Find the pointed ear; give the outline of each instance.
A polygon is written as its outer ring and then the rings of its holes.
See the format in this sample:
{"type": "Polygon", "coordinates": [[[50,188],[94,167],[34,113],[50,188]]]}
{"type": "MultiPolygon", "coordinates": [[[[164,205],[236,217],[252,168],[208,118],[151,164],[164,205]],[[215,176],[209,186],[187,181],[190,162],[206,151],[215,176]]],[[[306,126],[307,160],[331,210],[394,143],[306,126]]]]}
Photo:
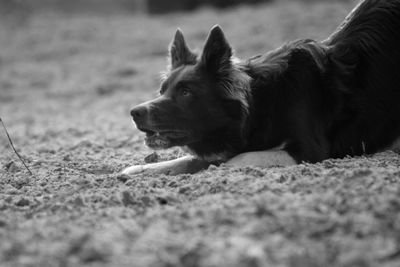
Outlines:
{"type": "Polygon", "coordinates": [[[216,72],[231,66],[232,49],[227,41],[223,32],[221,28],[217,25],[211,29],[206,42],[204,48],[202,56],[201,61],[205,66],[209,70],[216,72]]]}
{"type": "Polygon", "coordinates": [[[183,65],[187,65],[194,64],[196,63],[197,55],[192,52],[191,51],[187,45],[184,38],[182,31],[179,29],[177,29],[173,40],[170,45],[169,50],[169,57],[171,68],[172,69],[178,68],[179,67],[183,65]]]}

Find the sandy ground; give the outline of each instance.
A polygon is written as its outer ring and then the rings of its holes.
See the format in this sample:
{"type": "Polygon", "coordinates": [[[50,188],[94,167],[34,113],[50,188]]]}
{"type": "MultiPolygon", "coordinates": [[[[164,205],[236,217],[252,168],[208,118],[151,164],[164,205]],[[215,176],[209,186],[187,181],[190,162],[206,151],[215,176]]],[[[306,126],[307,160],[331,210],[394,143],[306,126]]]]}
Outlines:
{"type": "MultiPolygon", "coordinates": [[[[129,179],[118,178],[118,171],[129,165],[143,163],[145,156],[152,152],[143,146],[143,135],[136,130],[128,115],[129,107],[156,96],[160,73],[165,67],[166,48],[177,26],[185,32],[192,47],[201,46],[210,27],[219,22],[239,56],[244,57],[272,49],[285,41],[302,37],[324,39],[351,9],[352,4],[315,2],[305,5],[285,3],[270,6],[242,7],[221,12],[206,9],[190,14],[177,14],[150,18],[143,16],[75,16],[47,15],[34,17],[17,26],[3,21],[0,31],[0,115],[5,122],[17,148],[35,175],[29,175],[12,151],[4,134],[0,129],[0,266],[275,266],[400,266],[400,157],[391,151],[371,156],[326,161],[315,165],[302,164],[294,167],[265,169],[251,168],[235,169],[211,166],[209,170],[193,175],[165,176],[138,175],[129,179]]],[[[183,154],[178,148],[160,153],[160,160],[174,158],[183,154]]]]}

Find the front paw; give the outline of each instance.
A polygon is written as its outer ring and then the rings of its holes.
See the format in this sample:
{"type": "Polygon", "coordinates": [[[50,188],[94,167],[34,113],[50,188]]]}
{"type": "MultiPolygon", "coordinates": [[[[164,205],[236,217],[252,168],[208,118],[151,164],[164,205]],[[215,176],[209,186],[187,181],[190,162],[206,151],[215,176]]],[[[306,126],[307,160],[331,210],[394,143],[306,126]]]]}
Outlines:
{"type": "Polygon", "coordinates": [[[145,173],[148,174],[158,174],[175,175],[175,166],[171,166],[170,162],[166,162],[154,163],[150,164],[140,165],[136,165],[129,167],[125,169],[120,173],[123,175],[133,175],[145,173]]]}
{"type": "Polygon", "coordinates": [[[145,173],[171,175],[175,175],[188,173],[192,174],[197,172],[206,168],[211,164],[208,162],[194,158],[193,156],[188,156],[179,158],[172,160],[142,165],[138,165],[129,167],[123,170],[120,174],[127,175],[132,175],[141,173],[145,173]]]}
{"type": "Polygon", "coordinates": [[[126,175],[131,175],[138,174],[144,172],[145,169],[143,165],[135,165],[124,169],[121,173],[121,174],[126,175]]]}

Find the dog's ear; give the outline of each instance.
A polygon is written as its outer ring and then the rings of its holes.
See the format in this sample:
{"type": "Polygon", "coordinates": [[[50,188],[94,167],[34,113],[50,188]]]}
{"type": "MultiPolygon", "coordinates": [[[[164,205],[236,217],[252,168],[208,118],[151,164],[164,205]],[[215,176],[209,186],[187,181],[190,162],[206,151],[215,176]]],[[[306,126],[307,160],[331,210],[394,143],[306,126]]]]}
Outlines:
{"type": "Polygon", "coordinates": [[[179,29],[177,29],[173,40],[170,45],[169,50],[169,54],[170,68],[173,69],[177,68],[183,65],[192,65],[196,63],[197,55],[193,53],[187,45],[184,38],[182,31],[179,29]]]}
{"type": "Polygon", "coordinates": [[[232,49],[227,41],[223,32],[219,25],[215,25],[211,30],[209,34],[206,42],[204,48],[201,59],[202,64],[209,70],[214,72],[218,72],[225,69],[231,65],[232,49]]]}

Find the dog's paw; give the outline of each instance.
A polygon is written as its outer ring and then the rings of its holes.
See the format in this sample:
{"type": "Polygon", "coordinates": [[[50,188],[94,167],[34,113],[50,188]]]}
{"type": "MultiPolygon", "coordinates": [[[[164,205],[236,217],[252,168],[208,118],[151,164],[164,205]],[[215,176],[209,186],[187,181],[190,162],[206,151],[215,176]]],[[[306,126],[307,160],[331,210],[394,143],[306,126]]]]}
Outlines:
{"type": "Polygon", "coordinates": [[[153,164],[137,165],[129,167],[128,167],[121,172],[121,175],[130,175],[128,176],[145,173],[148,174],[158,174],[175,175],[178,170],[175,170],[175,166],[170,166],[169,162],[167,161],[168,162],[152,163],[153,164]]]}
{"type": "Polygon", "coordinates": [[[144,172],[145,169],[143,165],[134,165],[136,166],[131,166],[127,168],[124,169],[121,173],[121,174],[126,175],[131,175],[138,174],[144,172]]]}
{"type": "Polygon", "coordinates": [[[143,173],[150,174],[154,174],[175,175],[189,173],[195,173],[206,168],[211,164],[203,160],[197,159],[192,156],[184,156],[186,157],[179,158],[172,160],[161,162],[153,163],[142,165],[137,165],[129,167],[123,170],[120,174],[127,175],[131,175],[143,173]]]}

